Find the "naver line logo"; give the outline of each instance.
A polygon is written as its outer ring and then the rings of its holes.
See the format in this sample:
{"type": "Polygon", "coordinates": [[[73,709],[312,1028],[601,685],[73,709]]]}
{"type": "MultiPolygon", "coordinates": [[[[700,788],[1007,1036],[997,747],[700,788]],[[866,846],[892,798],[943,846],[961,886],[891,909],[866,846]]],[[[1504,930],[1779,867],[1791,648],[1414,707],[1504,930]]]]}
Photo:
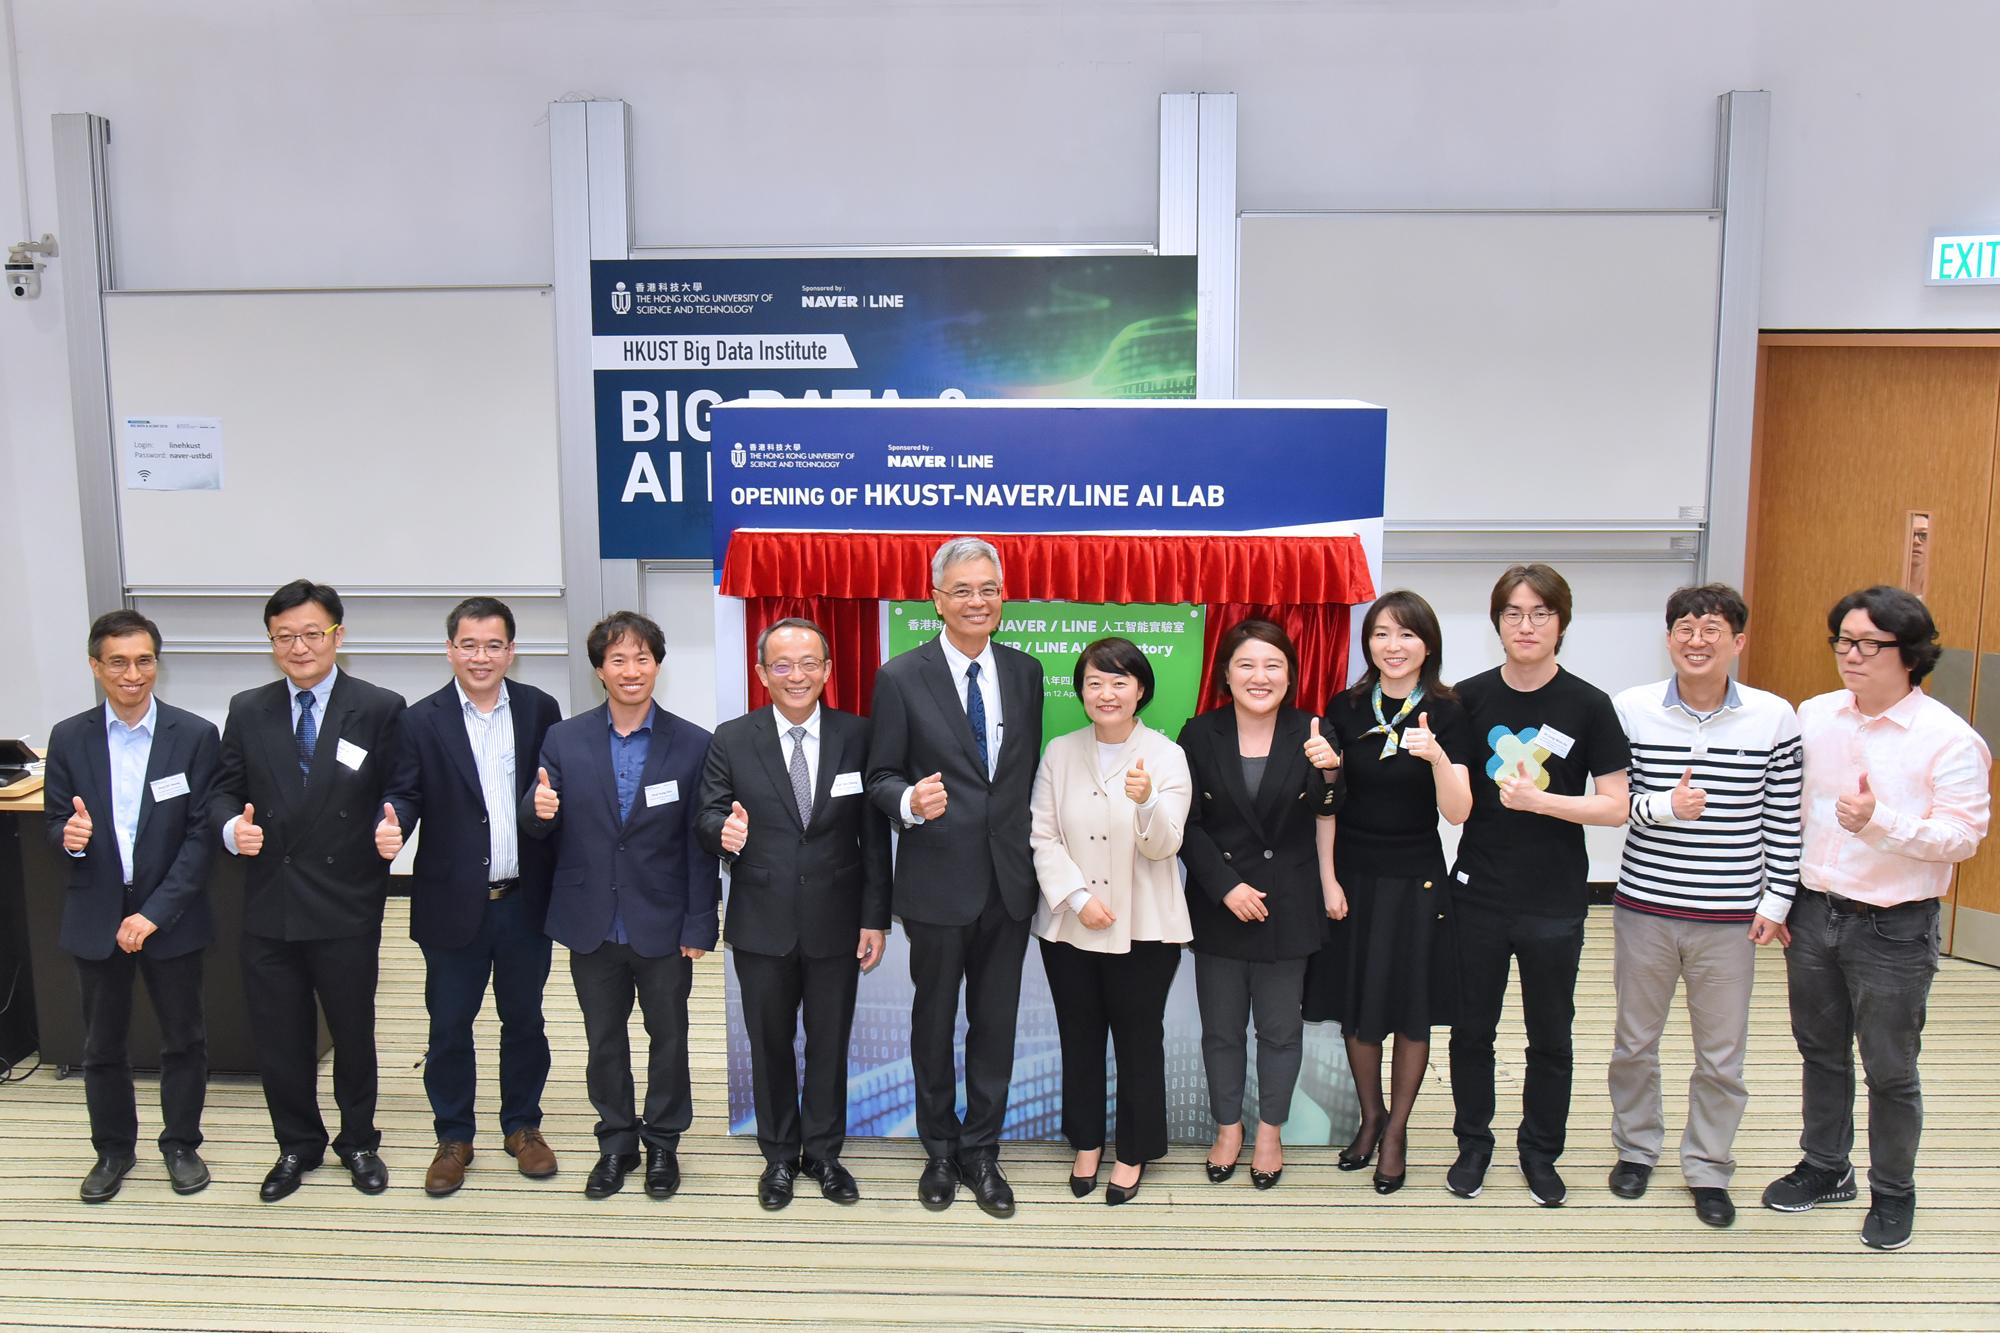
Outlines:
{"type": "Polygon", "coordinates": [[[1933,238],[1927,283],[1931,285],[2000,285],[2000,234],[1974,234],[1970,235],[1938,235],[1933,238]]]}

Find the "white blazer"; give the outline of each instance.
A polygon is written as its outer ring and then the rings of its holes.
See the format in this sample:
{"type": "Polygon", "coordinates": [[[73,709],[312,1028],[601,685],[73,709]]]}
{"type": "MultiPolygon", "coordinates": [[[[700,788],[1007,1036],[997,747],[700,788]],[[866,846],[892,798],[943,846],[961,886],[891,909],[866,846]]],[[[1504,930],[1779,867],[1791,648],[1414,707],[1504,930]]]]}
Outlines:
{"type": "Polygon", "coordinates": [[[1031,801],[1031,846],[1041,894],[1032,929],[1038,937],[1097,952],[1127,953],[1133,940],[1187,943],[1192,933],[1176,860],[1191,803],[1192,785],[1185,754],[1172,740],[1138,722],[1120,753],[1118,765],[1108,781],[1101,776],[1097,738],[1089,726],[1057,738],[1047,746],[1035,779],[1031,801]],[[1109,908],[1116,919],[1103,930],[1086,929],[1066,900],[1078,889],[1086,889],[1109,908]],[[1143,812],[1124,793],[1124,773],[1140,758],[1152,776],[1157,802],[1143,812]]]}

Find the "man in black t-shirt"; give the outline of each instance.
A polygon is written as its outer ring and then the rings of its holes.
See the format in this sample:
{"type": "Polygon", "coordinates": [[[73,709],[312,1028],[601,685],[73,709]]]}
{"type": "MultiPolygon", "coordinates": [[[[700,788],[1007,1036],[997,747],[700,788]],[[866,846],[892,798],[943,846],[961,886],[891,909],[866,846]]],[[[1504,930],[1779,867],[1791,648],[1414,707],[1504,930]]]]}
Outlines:
{"type": "Polygon", "coordinates": [[[1473,773],[1474,803],[1453,869],[1460,1002],[1449,1042],[1458,1156],[1446,1179],[1450,1192],[1469,1199],[1480,1193],[1494,1149],[1494,1044],[1512,958],[1518,965],[1528,1044],[1518,1151],[1530,1194],[1542,1206],[1560,1206],[1567,1192],[1554,1164],[1563,1150],[1571,1092],[1574,993],[1589,901],[1584,825],[1618,826],[1627,818],[1629,747],[1608,695],[1559,667],[1555,659],[1572,616],[1571,590],[1558,571],[1539,563],[1510,567],[1493,587],[1489,613],[1506,655],[1506,663],[1457,685],[1483,769],[1473,773]]]}

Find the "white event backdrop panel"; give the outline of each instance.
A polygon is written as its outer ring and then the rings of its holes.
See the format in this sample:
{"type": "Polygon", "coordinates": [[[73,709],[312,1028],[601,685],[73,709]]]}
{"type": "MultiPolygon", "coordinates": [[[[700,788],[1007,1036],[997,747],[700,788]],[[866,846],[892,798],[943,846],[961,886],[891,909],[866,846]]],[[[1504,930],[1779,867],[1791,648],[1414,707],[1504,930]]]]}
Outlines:
{"type": "Polygon", "coordinates": [[[133,587],[273,587],[303,575],[341,587],[554,588],[561,585],[553,303],[544,287],[451,290],[111,294],[104,303],[114,431],[119,435],[120,519],[126,582],[133,587]],[[125,489],[122,423],[127,417],[215,417],[222,427],[222,486],[209,492],[125,489]]]}
{"type": "Polygon", "coordinates": [[[1671,519],[1706,503],[1721,225],[1713,213],[1331,213],[1244,215],[1240,233],[1239,395],[1260,398],[1359,398],[1389,411],[1386,517],[1392,532],[1399,521],[1671,519]]]}

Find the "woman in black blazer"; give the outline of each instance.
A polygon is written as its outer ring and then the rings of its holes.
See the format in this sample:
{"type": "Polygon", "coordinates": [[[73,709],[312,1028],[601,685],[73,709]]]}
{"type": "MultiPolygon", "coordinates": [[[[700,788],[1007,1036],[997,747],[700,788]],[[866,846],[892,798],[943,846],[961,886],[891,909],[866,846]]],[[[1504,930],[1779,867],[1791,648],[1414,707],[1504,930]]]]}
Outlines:
{"type": "Polygon", "coordinates": [[[1247,1022],[1255,1013],[1260,1122],[1252,1162],[1252,1183],[1265,1190],[1276,1184],[1283,1166],[1281,1135],[1301,1066],[1303,1027],[1300,1006],[1306,963],[1325,937],[1327,917],[1346,913],[1331,871],[1331,840],[1318,837],[1319,818],[1334,814],[1337,795],[1331,776],[1340,759],[1319,733],[1317,719],[1291,706],[1296,688],[1296,652],[1282,627],[1252,618],[1230,628],[1219,642],[1213,670],[1217,686],[1228,690],[1233,704],[1192,718],[1179,735],[1193,778],[1194,800],[1183,843],[1205,1070],[1217,1133],[1207,1161],[1209,1179],[1219,1184],[1232,1176],[1242,1144],[1247,1022]]]}

